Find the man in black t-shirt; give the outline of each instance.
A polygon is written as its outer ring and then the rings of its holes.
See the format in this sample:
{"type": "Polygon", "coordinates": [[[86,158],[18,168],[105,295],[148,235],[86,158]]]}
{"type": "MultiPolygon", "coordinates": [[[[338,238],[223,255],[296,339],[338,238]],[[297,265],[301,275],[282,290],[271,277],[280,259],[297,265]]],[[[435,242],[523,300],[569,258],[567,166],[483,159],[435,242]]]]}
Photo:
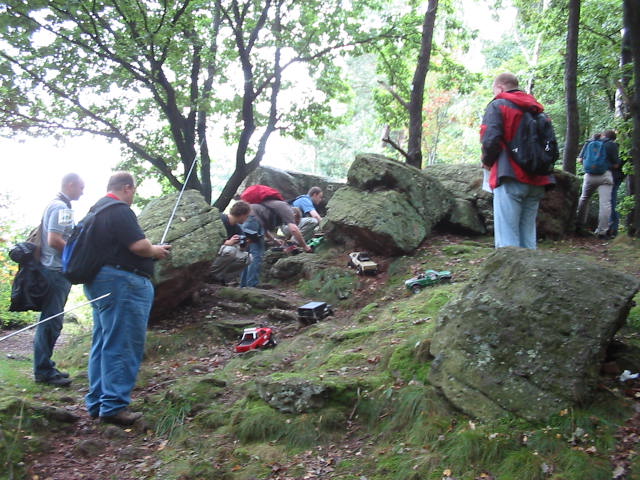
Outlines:
{"type": "Polygon", "coordinates": [[[99,417],[103,422],[121,425],[132,425],[142,414],[131,412],[128,408],[143,355],[147,323],[154,296],[154,289],[150,280],[154,269],[154,259],[165,259],[170,253],[171,245],[153,245],[145,236],[131,207],[136,188],[133,176],[127,172],[119,172],[110,177],[107,195],[95,203],[98,207],[104,203],[118,201],[95,217],[94,228],[99,250],[104,253],[104,265],[93,280],[85,286],[85,294],[91,300],[110,293],[107,297],[92,303],[94,324],[91,350],[88,369],[89,381],[89,391],[85,398],[87,410],[93,418],[99,417]]]}
{"type": "Polygon", "coordinates": [[[252,259],[251,255],[243,249],[246,243],[247,239],[240,225],[246,221],[251,211],[251,207],[247,202],[241,201],[237,201],[231,208],[228,215],[223,213],[221,215],[221,219],[225,227],[227,234],[227,239],[220,248],[217,256],[212,266],[212,275],[215,281],[225,284],[232,281],[237,281],[240,273],[245,267],[251,263],[252,259]]]}

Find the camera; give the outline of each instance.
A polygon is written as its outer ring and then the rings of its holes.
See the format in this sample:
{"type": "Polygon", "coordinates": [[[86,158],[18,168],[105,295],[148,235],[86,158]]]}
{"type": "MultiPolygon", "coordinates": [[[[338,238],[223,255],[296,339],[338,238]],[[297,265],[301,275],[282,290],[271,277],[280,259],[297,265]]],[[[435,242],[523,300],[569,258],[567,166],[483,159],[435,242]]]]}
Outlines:
{"type": "Polygon", "coordinates": [[[239,235],[239,245],[242,249],[243,248],[247,245],[247,239],[246,235],[239,235]]]}

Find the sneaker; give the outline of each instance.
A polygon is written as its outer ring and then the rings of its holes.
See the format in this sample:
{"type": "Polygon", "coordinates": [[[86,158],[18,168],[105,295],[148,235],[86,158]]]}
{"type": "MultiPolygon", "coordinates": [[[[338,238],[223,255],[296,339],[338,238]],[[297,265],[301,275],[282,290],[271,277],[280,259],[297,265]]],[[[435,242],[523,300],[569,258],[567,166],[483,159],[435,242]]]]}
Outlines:
{"type": "Polygon", "coordinates": [[[100,416],[100,421],[103,423],[108,423],[123,426],[128,426],[133,425],[136,421],[142,417],[142,413],[138,412],[131,412],[128,408],[124,408],[116,413],[115,415],[107,416],[100,416]]]}
{"type": "Polygon", "coordinates": [[[48,377],[44,378],[40,378],[36,377],[35,382],[49,385],[53,386],[64,387],[68,386],[72,383],[71,379],[62,376],[56,373],[48,377]]]}

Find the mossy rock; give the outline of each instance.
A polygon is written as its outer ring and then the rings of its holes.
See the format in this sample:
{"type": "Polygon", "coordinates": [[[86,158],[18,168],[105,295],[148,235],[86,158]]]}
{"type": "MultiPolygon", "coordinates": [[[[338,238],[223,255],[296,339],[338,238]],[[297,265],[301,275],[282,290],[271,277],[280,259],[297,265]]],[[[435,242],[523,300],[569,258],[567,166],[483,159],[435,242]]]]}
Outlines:
{"type": "Polygon", "coordinates": [[[298,307],[288,301],[285,295],[275,292],[254,288],[236,288],[226,287],[217,291],[217,296],[238,302],[242,302],[251,305],[254,309],[265,310],[273,308],[284,309],[293,309],[298,307]]]}

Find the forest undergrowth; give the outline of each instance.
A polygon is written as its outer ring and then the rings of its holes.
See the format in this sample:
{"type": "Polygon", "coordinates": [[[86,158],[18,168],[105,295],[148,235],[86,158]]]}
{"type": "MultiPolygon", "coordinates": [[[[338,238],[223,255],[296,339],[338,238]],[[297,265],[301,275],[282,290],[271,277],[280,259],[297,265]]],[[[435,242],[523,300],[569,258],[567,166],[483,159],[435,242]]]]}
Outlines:
{"type": "MultiPolygon", "coordinates": [[[[390,259],[377,258],[384,271],[375,277],[352,277],[349,297],[334,302],[335,315],[308,327],[274,317],[250,295],[239,299],[239,289],[205,285],[196,300],[150,326],[144,362],[131,407],[144,413],[144,420],[127,429],[102,424],[88,417],[82,405],[87,388],[86,364],[90,341],[90,324],[80,324],[67,334],[55,354],[58,365],[71,372],[74,382],[70,389],[53,389],[32,383],[29,339],[25,336],[13,343],[0,344],[0,479],[176,479],[281,480],[330,478],[351,480],[416,479],[640,479],[636,448],[640,433],[640,382],[619,383],[616,376],[605,371],[591,404],[560,411],[546,422],[534,423],[513,417],[485,423],[456,412],[428,381],[430,337],[439,311],[454,296],[493,251],[491,238],[470,239],[448,235],[431,237],[414,255],[390,259]],[[326,401],[318,408],[302,413],[281,413],[263,401],[258,391],[262,381],[321,383],[328,386],[326,401]],[[275,329],[279,343],[276,348],[239,355],[233,349],[243,325],[264,323],[275,329]],[[404,280],[427,268],[452,271],[454,282],[430,287],[415,295],[404,288],[404,280]]],[[[640,246],[638,241],[620,237],[611,242],[583,239],[540,243],[541,249],[580,256],[640,277],[640,246]]],[[[268,293],[298,305],[316,299],[324,278],[279,285],[268,293]]],[[[640,340],[640,307],[634,307],[616,340],[635,347],[640,340]]],[[[347,253],[327,248],[318,252],[343,269],[347,253]]]]}

